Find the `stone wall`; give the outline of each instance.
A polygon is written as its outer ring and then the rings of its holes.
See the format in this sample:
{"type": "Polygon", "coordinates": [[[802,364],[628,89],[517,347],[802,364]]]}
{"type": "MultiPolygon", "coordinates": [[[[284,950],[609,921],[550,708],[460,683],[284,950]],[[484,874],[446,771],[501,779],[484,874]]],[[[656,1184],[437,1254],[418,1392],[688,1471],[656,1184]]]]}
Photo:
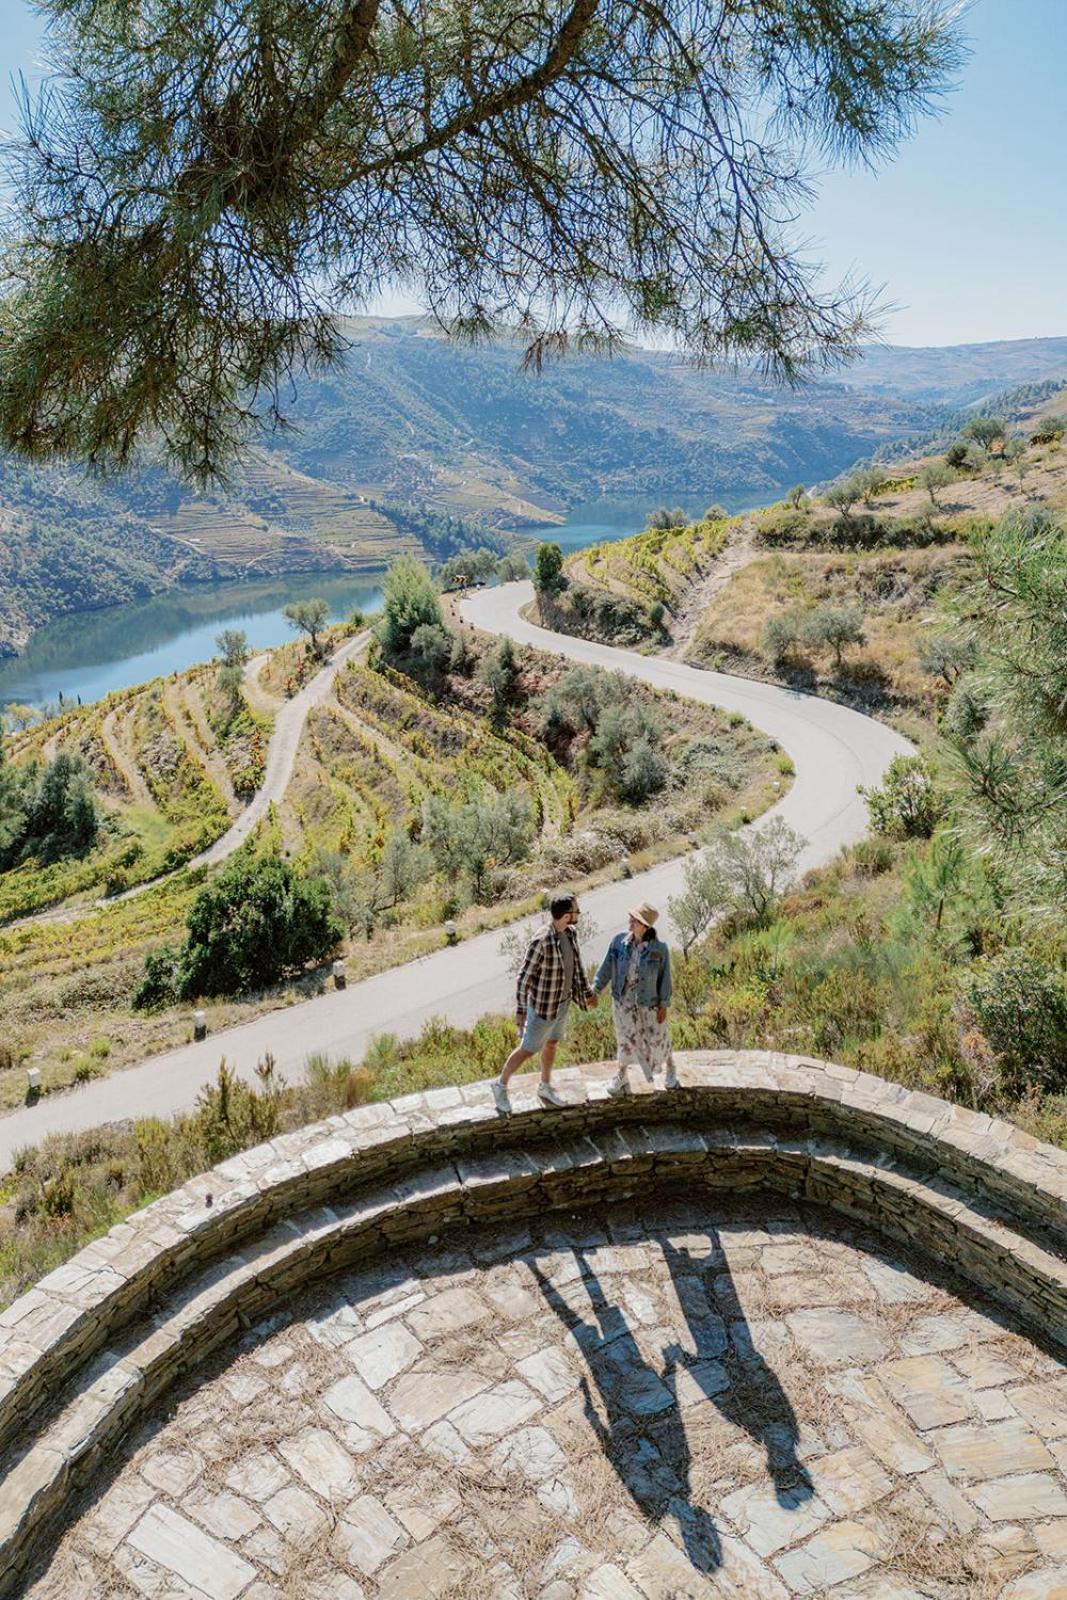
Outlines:
{"type": "Polygon", "coordinates": [[[47,1277],[0,1316],[0,1593],[13,1593],[30,1552],[56,1528],[68,1493],[89,1479],[118,1438],[183,1374],[310,1279],[386,1253],[403,1241],[433,1239],[443,1228],[680,1186],[709,1192],[764,1187],[831,1207],[925,1251],[1021,1317],[1037,1334],[1067,1346],[1067,1156],[995,1120],[838,1066],[778,1054],[710,1052],[680,1056],[681,1090],[640,1092],[623,1101],[606,1098],[607,1067],[556,1074],[569,1106],[546,1112],[518,1087],[516,1115],[500,1119],[486,1083],[440,1089],[361,1109],[275,1139],[205,1173],[114,1229],[47,1277]]]}

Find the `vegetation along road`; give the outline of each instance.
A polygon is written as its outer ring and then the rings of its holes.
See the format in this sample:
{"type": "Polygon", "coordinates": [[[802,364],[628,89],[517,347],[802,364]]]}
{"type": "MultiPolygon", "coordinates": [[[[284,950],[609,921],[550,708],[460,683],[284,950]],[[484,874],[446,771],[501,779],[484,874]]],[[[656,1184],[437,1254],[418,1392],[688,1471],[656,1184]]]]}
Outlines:
{"type": "MultiPolygon", "coordinates": [[[[270,1051],[284,1076],[298,1077],[310,1051],[359,1059],[374,1034],[411,1038],[434,1015],[463,1027],[487,1012],[511,1009],[509,964],[498,929],[288,1009],[275,1011],[199,1043],[188,1044],[67,1095],[52,1097],[0,1119],[0,1171],[9,1166],[14,1150],[51,1132],[74,1131],[129,1116],[167,1115],[191,1105],[202,1087],[215,1079],[221,1055],[239,1074],[250,1079],[259,1060],[270,1051]]],[[[797,777],[785,797],[767,816],[779,815],[807,840],[800,866],[821,865],[866,831],[867,815],[856,785],[877,785],[893,756],[910,747],[886,726],[851,709],[768,683],[703,671],[668,659],[646,656],[543,630],[519,614],[532,597],[531,585],[519,583],[477,593],[462,603],[463,619],[479,628],[558,653],[573,661],[619,670],[655,686],[741,714],[780,744],[794,762],[797,777]]],[[[583,911],[599,930],[597,946],[624,921],[627,907],[638,897],[662,906],[683,888],[683,859],[677,858],[627,880],[620,880],[583,895],[583,911]]],[[[291,767],[304,714],[303,695],[320,691],[321,675],[281,713],[270,753],[270,775],[261,793],[263,808],[269,801],[272,775],[282,783],[291,767]]],[[[213,847],[212,857],[231,839],[233,830],[213,847]]],[[[246,826],[259,797],[236,824],[246,826]]]]}

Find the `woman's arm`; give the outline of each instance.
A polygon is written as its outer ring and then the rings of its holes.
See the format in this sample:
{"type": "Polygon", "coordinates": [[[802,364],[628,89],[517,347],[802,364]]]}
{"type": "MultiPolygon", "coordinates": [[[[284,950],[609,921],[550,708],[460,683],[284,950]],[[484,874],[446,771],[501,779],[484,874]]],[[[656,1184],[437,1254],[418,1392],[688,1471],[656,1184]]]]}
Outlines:
{"type": "Polygon", "coordinates": [[[665,1009],[669,1005],[672,995],[672,979],[670,950],[664,943],[664,958],[660,963],[658,979],[658,1004],[661,1009],[665,1009]]]}
{"type": "Polygon", "coordinates": [[[612,979],[615,957],[615,940],[612,939],[598,968],[593,981],[593,989],[597,994],[610,983],[612,979]]]}

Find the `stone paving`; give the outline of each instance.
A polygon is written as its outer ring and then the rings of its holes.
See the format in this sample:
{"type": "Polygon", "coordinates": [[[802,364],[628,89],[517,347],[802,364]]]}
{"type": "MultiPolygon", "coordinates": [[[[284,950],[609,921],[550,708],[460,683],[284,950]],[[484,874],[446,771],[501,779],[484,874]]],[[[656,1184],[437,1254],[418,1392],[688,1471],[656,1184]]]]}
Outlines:
{"type": "Polygon", "coordinates": [[[71,1506],[67,1534],[25,1593],[34,1600],[145,1596],[164,1600],[466,1600],[487,1596],[560,1600],[773,1600],[830,1594],[837,1600],[1067,1600],[1067,1371],[997,1313],[969,1304],[842,1219],[775,1200],[729,1209],[707,1200],[549,1215],[537,1225],[461,1233],[377,1269],[342,1276],[295,1299],[288,1315],[253,1330],[140,1429],[90,1502],[71,1506]]]}

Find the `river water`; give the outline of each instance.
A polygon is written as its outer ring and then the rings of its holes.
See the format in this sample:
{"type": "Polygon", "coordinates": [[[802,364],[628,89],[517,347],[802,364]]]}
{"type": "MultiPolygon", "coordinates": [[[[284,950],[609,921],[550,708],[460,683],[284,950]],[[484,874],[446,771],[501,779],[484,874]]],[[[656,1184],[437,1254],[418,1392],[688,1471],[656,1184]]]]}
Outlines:
{"type": "MultiPolygon", "coordinates": [[[[216,653],[215,637],[222,628],[243,629],[253,651],[276,645],[293,636],[281,608],[301,598],[322,597],[329,603],[331,622],[344,620],[357,608],[369,614],[381,608],[382,594],[378,575],[332,576],[302,574],[284,578],[192,586],[169,592],[153,600],[89,612],[60,620],[34,633],[23,656],[0,667],[0,707],[16,702],[37,707],[63,698],[89,703],[105,695],[209,660],[216,653]]],[[[518,538],[553,539],[569,552],[639,531],[654,500],[650,497],[640,500],[601,500],[573,508],[564,524],[524,528],[518,538]]],[[[698,516],[704,507],[683,506],[690,516],[698,516]]]]}

